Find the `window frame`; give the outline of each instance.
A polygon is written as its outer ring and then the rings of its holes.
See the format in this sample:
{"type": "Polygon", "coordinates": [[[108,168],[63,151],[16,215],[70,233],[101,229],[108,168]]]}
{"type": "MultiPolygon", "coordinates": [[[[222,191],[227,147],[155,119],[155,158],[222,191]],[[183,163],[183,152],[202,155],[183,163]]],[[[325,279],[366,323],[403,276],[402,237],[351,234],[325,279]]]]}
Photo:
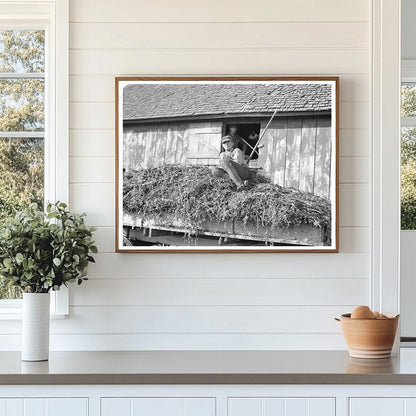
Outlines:
{"type": "Polygon", "coordinates": [[[400,26],[401,9],[400,3],[388,0],[372,0],[371,5],[371,66],[370,73],[371,81],[369,98],[371,111],[369,125],[372,138],[369,149],[371,168],[370,193],[370,288],[370,306],[373,310],[384,311],[391,313],[399,313],[400,309],[400,165],[400,26]]]}
{"type": "MultiPolygon", "coordinates": [[[[0,0],[0,30],[17,30],[32,29],[45,30],[46,34],[45,47],[45,173],[45,201],[58,201],[67,202],[69,198],[69,0],[0,0]]],[[[69,295],[66,287],[62,287],[60,291],[51,291],[51,314],[58,316],[68,315],[69,311],[69,295]]],[[[21,300],[0,300],[0,319],[9,319],[20,318],[22,312],[21,307],[21,300]]]]}

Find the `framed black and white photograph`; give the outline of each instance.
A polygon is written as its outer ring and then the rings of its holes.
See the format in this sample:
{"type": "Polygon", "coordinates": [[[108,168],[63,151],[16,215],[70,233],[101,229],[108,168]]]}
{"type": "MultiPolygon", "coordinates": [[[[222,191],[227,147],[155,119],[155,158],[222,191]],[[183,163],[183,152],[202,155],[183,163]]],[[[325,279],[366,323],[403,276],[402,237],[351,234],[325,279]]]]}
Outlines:
{"type": "Polygon", "coordinates": [[[118,77],[116,84],[116,251],[124,252],[338,252],[338,77],[306,77],[184,78],[118,77]]]}

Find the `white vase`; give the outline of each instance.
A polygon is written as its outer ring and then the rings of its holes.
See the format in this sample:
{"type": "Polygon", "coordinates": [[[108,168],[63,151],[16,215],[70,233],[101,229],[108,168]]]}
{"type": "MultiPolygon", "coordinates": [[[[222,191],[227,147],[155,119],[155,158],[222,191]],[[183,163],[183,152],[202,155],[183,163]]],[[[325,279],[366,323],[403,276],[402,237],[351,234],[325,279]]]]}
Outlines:
{"type": "Polygon", "coordinates": [[[23,293],[23,310],[22,333],[22,361],[44,361],[48,360],[49,354],[49,339],[50,317],[50,293],[23,293]]]}

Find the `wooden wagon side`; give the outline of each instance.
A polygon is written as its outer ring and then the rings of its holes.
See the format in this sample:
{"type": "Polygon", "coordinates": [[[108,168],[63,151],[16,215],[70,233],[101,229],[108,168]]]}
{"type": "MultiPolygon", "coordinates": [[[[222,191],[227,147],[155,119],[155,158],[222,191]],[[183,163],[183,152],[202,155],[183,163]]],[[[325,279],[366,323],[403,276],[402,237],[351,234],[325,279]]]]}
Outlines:
{"type": "Polygon", "coordinates": [[[245,240],[252,243],[271,245],[324,246],[327,239],[327,232],[326,228],[315,227],[309,224],[304,224],[289,226],[285,228],[269,228],[249,223],[245,224],[241,221],[236,220],[227,222],[206,221],[196,227],[186,223],[172,215],[166,215],[148,218],[133,213],[125,212],[123,216],[123,226],[127,228],[127,239],[144,241],[149,243],[167,245],[176,244],[180,241],[183,246],[186,239],[192,244],[193,239],[203,240],[207,245],[230,244],[236,241],[245,240]]]}

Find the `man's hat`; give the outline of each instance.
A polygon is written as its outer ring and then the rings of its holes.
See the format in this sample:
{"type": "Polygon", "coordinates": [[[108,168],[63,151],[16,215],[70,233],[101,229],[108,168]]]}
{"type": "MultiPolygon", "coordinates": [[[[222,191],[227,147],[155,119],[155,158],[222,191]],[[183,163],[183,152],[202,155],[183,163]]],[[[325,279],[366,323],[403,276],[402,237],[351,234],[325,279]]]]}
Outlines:
{"type": "Polygon", "coordinates": [[[229,141],[234,143],[234,141],[232,137],[228,135],[224,136],[223,136],[221,140],[221,144],[222,143],[229,141]]]}

